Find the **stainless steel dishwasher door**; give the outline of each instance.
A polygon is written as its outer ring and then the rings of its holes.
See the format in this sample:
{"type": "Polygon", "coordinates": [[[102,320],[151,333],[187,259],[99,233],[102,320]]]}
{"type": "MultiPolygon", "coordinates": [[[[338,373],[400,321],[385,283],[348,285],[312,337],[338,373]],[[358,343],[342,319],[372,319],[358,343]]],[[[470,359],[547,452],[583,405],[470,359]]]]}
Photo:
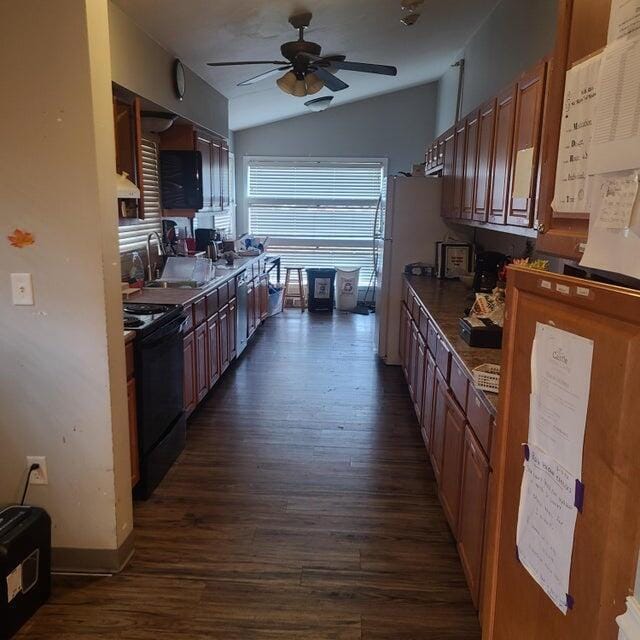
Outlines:
{"type": "Polygon", "coordinates": [[[247,293],[247,287],[246,274],[242,273],[238,278],[236,291],[237,301],[237,324],[236,331],[237,338],[236,347],[238,356],[243,352],[247,345],[248,339],[247,293]]]}

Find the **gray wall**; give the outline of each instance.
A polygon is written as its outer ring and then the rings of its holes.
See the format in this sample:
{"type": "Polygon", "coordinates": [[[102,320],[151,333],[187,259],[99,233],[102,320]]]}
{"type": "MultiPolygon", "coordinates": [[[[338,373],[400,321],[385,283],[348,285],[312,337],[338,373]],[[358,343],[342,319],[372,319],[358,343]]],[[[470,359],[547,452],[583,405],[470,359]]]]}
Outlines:
{"type": "Polygon", "coordinates": [[[352,103],[318,113],[312,113],[274,123],[235,132],[234,137],[238,207],[237,229],[240,234],[247,229],[247,221],[244,192],[243,156],[341,157],[375,157],[388,159],[389,174],[394,174],[400,171],[410,171],[413,163],[423,162],[426,141],[434,137],[437,90],[437,83],[432,83],[352,103]]]}
{"type": "Polygon", "coordinates": [[[213,88],[191,70],[186,68],[186,91],[183,101],[177,99],[174,92],[172,74],[174,55],[162,47],[141,29],[117,6],[109,1],[109,36],[111,51],[112,80],[119,85],[209,130],[226,137],[228,133],[228,99],[213,88]]]}
{"type": "MultiPolygon", "coordinates": [[[[554,44],[557,14],[557,0],[503,0],[490,15],[469,41],[460,56],[465,58],[465,70],[462,115],[467,113],[498,92],[521,73],[537,61],[551,52],[554,44]]],[[[437,124],[437,136],[454,123],[457,85],[451,78],[455,75],[451,72],[444,75],[439,84],[437,124]]]]}

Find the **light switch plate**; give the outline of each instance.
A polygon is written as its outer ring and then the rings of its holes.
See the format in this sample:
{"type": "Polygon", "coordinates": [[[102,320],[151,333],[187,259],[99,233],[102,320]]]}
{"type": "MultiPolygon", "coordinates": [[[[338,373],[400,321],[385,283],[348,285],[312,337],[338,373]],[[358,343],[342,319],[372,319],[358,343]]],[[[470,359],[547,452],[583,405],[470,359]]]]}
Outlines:
{"type": "Polygon", "coordinates": [[[32,275],[29,273],[11,273],[12,294],[13,304],[16,305],[34,305],[34,301],[32,279],[32,275]]]}

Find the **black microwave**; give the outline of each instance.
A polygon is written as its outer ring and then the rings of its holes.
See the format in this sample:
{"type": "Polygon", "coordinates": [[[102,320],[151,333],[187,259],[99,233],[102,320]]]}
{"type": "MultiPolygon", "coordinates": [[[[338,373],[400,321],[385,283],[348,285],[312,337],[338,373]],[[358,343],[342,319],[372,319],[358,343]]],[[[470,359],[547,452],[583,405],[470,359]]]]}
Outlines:
{"type": "Polygon", "coordinates": [[[162,208],[166,210],[176,209],[199,210],[203,208],[203,179],[202,156],[199,151],[179,150],[162,150],[160,154],[160,171],[162,208]]]}

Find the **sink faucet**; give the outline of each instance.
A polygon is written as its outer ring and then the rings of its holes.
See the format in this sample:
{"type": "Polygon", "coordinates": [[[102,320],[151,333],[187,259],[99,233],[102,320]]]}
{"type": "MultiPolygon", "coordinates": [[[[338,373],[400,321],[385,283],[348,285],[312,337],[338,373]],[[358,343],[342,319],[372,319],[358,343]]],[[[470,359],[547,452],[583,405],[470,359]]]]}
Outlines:
{"type": "Polygon", "coordinates": [[[155,236],[156,240],[158,244],[158,255],[163,256],[165,252],[161,236],[157,231],[152,231],[154,232],[149,233],[146,240],[146,249],[148,264],[147,271],[148,269],[148,277],[149,281],[155,280],[154,279],[153,267],[151,257],[151,239],[155,236]]]}

